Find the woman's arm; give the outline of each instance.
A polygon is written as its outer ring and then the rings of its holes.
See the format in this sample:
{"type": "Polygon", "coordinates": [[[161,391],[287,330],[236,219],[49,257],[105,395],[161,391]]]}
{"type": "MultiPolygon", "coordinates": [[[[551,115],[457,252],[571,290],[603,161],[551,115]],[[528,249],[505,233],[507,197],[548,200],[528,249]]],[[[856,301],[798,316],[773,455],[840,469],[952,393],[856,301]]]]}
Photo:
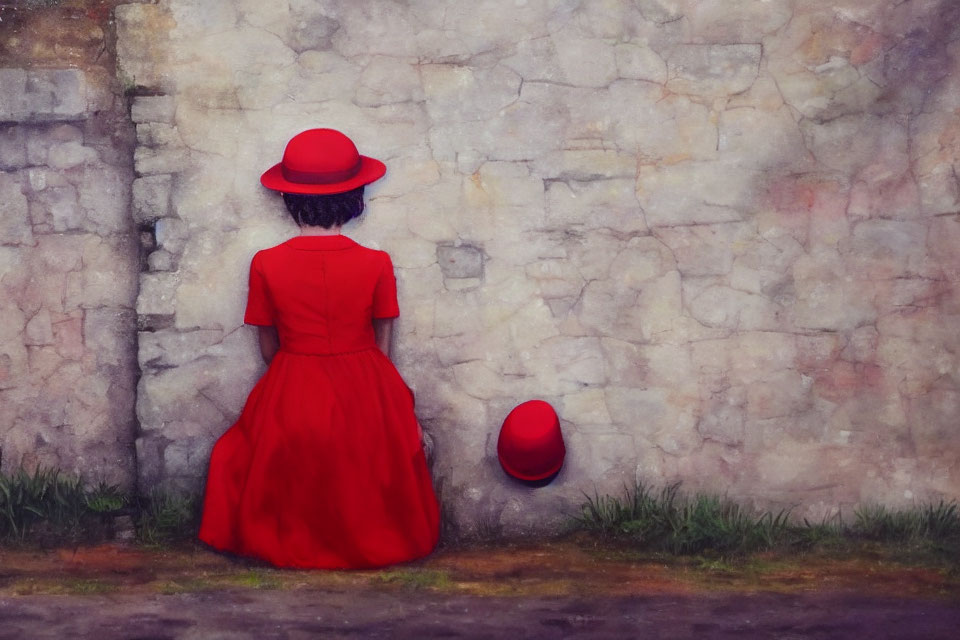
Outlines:
{"type": "MultiPolygon", "coordinates": [[[[394,318],[374,318],[373,322],[376,344],[385,355],[390,358],[390,350],[394,318]]],[[[424,433],[418,420],[417,422],[418,433],[422,444],[424,443],[424,433]]]]}
{"type": "Polygon", "coordinates": [[[390,359],[390,352],[393,324],[394,318],[373,318],[373,322],[376,344],[385,355],[390,359]]]}
{"type": "Polygon", "coordinates": [[[269,364],[280,346],[279,337],[275,326],[261,326],[258,326],[258,335],[261,354],[265,363],[269,364]]]}

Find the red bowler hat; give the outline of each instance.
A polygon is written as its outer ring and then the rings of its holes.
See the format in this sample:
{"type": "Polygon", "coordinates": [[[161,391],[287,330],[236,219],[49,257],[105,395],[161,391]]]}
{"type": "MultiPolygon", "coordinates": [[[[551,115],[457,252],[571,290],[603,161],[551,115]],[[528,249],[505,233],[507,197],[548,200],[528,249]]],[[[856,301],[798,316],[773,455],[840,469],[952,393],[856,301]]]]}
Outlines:
{"type": "Polygon", "coordinates": [[[260,180],[262,185],[270,189],[287,193],[308,194],[332,194],[346,192],[379,179],[387,171],[384,163],[374,158],[360,155],[351,139],[339,131],[327,128],[317,128],[304,131],[293,137],[287,144],[281,161],[263,173],[260,180]]]}
{"type": "Polygon", "coordinates": [[[565,454],[565,449],[558,417],[551,404],[541,400],[530,400],[515,407],[506,417],[500,431],[497,447],[498,458],[504,470],[510,475],[522,480],[533,481],[542,480],[557,472],[562,466],[565,454]]]}

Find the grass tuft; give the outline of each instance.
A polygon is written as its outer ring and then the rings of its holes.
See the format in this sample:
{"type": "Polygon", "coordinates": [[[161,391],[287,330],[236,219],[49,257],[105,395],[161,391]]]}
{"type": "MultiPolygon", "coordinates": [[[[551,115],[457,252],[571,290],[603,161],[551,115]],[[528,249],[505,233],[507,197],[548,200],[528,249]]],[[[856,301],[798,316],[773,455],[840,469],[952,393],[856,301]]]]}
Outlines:
{"type": "Polygon", "coordinates": [[[808,519],[804,518],[802,526],[795,526],[792,530],[794,535],[793,546],[802,550],[817,548],[836,548],[842,546],[846,540],[846,527],[843,522],[841,511],[833,516],[826,517],[818,523],[811,523],[808,519]]]}
{"type": "Polygon", "coordinates": [[[128,497],[122,493],[117,485],[109,485],[101,480],[96,487],[85,497],[87,508],[93,511],[101,513],[119,510],[128,504],[128,497]]]}
{"type": "Polygon", "coordinates": [[[607,536],[625,538],[651,549],[668,551],[678,554],[693,554],[708,550],[724,553],[756,551],[769,548],[775,544],[787,527],[788,512],[752,514],[730,499],[721,496],[700,494],[688,498],[679,493],[679,483],[667,486],[657,493],[642,483],[637,483],[633,489],[624,486],[624,498],[584,494],[587,501],[581,505],[581,513],[572,518],[580,527],[607,536]]]}
{"type": "Polygon", "coordinates": [[[775,549],[835,549],[855,543],[870,541],[909,548],[913,551],[956,553],[960,548],[960,516],[956,501],[924,505],[901,510],[889,510],[882,506],[864,506],[855,510],[855,521],[847,525],[839,513],[818,523],[791,521],[789,509],[775,512],[748,510],[726,496],[698,493],[691,496],[680,494],[678,483],[656,491],[639,481],[632,489],[625,485],[623,497],[584,493],[586,500],[571,518],[578,529],[594,533],[603,538],[624,541],[637,548],[680,555],[717,554],[722,556],[739,555],[775,549]]]}
{"type": "Polygon", "coordinates": [[[147,545],[158,545],[163,543],[195,537],[199,524],[199,502],[194,495],[170,493],[158,487],[152,487],[146,496],[138,499],[140,515],[137,525],[138,538],[147,545]]]}
{"type": "Polygon", "coordinates": [[[958,514],[956,502],[945,503],[942,499],[937,505],[930,504],[907,510],[891,511],[882,506],[877,505],[865,506],[854,512],[856,520],[852,527],[853,534],[863,539],[879,541],[893,541],[907,544],[928,541],[944,542],[960,536],[960,514],[958,514]]]}
{"type": "Polygon", "coordinates": [[[21,466],[9,476],[0,472],[0,544],[21,547],[61,545],[102,541],[109,536],[109,517],[123,513],[134,515],[138,538],[141,543],[152,545],[194,537],[198,528],[199,515],[198,500],[193,496],[185,496],[169,493],[156,486],[145,496],[130,496],[123,493],[118,486],[101,482],[89,489],[81,476],[62,473],[60,469],[42,468],[38,463],[32,473],[21,466]]]}
{"type": "Polygon", "coordinates": [[[73,533],[82,528],[86,509],[85,500],[86,494],[81,479],[67,476],[60,476],[60,469],[41,469],[39,463],[31,475],[21,466],[10,478],[0,473],[0,540],[22,544],[27,540],[29,533],[36,532],[45,537],[60,537],[71,538],[73,533]]]}

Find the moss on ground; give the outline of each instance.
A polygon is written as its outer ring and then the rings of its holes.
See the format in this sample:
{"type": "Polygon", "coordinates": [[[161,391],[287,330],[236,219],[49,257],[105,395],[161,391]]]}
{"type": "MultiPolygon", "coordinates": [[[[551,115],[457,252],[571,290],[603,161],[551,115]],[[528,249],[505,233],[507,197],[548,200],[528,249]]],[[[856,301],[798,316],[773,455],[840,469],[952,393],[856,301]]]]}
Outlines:
{"type": "Polygon", "coordinates": [[[446,571],[429,569],[413,569],[403,568],[401,569],[385,570],[378,573],[375,578],[378,582],[393,584],[412,589],[422,589],[426,588],[437,589],[444,589],[450,586],[450,577],[446,571]]]}

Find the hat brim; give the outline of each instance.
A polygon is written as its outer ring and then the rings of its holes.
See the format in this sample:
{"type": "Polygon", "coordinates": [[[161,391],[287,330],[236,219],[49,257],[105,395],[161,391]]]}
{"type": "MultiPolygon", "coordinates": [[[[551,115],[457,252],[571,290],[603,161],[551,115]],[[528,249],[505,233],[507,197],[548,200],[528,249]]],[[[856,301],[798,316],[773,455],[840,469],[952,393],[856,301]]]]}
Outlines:
{"type": "Polygon", "coordinates": [[[560,456],[560,459],[545,472],[537,474],[528,474],[517,470],[507,463],[498,450],[498,458],[504,470],[510,475],[518,479],[529,481],[536,481],[545,479],[560,470],[563,464],[565,456],[565,446],[560,456]]]}
{"type": "Polygon", "coordinates": [[[284,178],[281,168],[282,163],[277,163],[262,174],[260,180],[262,185],[269,189],[286,193],[307,194],[331,194],[347,192],[377,180],[385,174],[386,168],[384,163],[376,159],[360,155],[361,165],[356,175],[347,180],[335,183],[317,184],[294,182],[289,181],[284,178]]]}

